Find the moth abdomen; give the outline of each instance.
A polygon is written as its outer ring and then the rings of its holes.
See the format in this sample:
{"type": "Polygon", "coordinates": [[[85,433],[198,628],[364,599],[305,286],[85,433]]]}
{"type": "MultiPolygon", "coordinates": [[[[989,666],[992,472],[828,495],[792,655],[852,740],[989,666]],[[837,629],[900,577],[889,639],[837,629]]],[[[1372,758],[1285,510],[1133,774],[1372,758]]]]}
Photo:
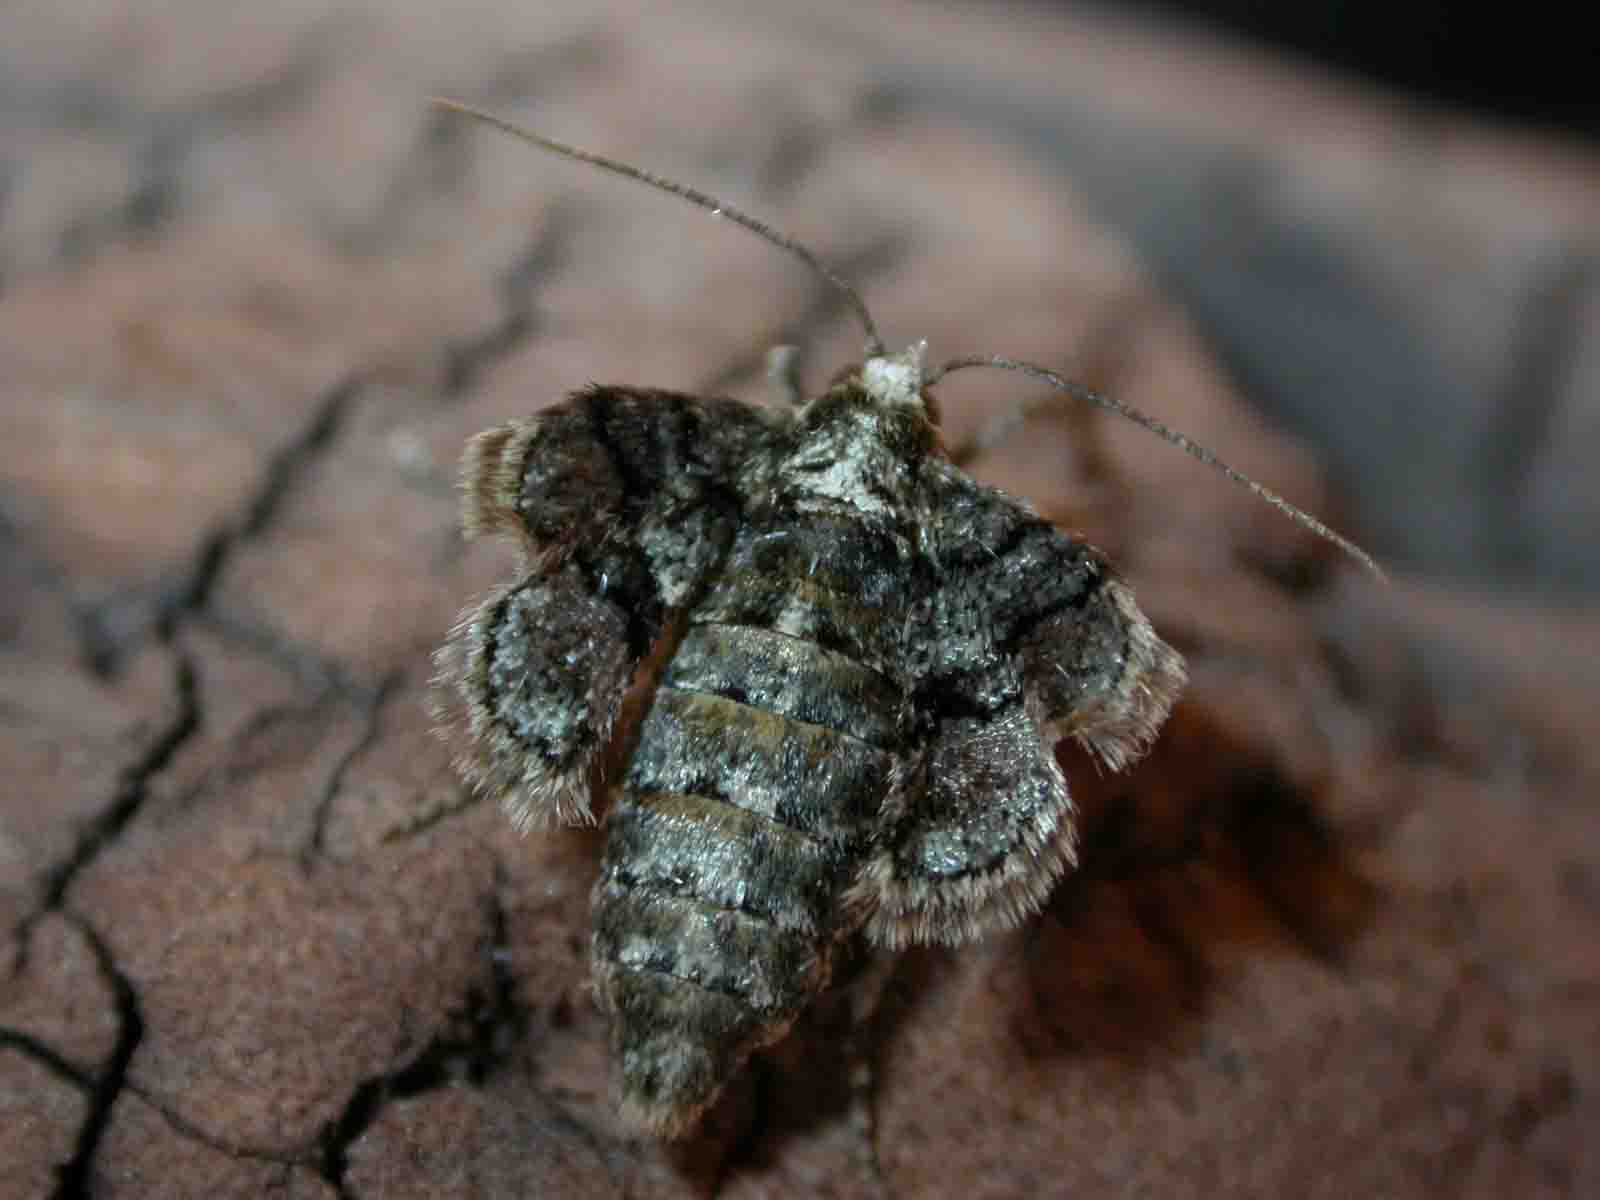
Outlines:
{"type": "Polygon", "coordinates": [[[823,727],[884,749],[895,749],[908,734],[909,716],[904,692],[885,675],[840,652],[774,630],[752,626],[710,623],[690,627],[661,678],[663,684],[680,690],[703,693],[737,701],[801,723],[823,727]]]}
{"type": "MultiPolygon", "coordinates": [[[[753,1049],[782,1036],[820,988],[827,975],[826,946],[814,930],[780,926],[771,918],[689,892],[676,893],[630,880],[626,872],[606,869],[595,891],[593,949],[595,975],[602,1003],[612,1016],[611,1040],[618,1073],[618,1093],[625,1115],[640,1125],[671,1136],[687,1128],[753,1049]]],[[[718,837],[708,827],[700,836],[718,837]]]]}
{"type": "Polygon", "coordinates": [[[904,696],[889,678],[834,650],[761,626],[692,623],[665,670],[651,710],[642,722],[624,786],[609,819],[610,833],[595,894],[593,954],[603,1003],[612,1014],[622,1106],[634,1119],[665,1134],[687,1127],[752,1050],[781,1036],[826,983],[831,948],[842,931],[842,900],[895,773],[896,751],[906,733],[904,696]]]}
{"type": "Polygon", "coordinates": [[[628,787],[613,806],[599,881],[594,890],[592,956],[601,1003],[613,1018],[611,1031],[621,1107],[630,1121],[670,1137],[688,1129],[751,1051],[780,1037],[826,982],[835,911],[850,854],[837,842],[782,824],[773,818],[713,796],[628,787]]]}
{"type": "Polygon", "coordinates": [[[878,809],[891,772],[891,754],[852,736],[718,696],[663,686],[641,728],[628,779],[629,790],[691,793],[731,804],[775,824],[825,841],[851,841],[878,809]]]}
{"type": "Polygon", "coordinates": [[[617,1099],[620,1114],[628,1124],[662,1137],[679,1137],[689,1132],[735,1071],[755,1048],[781,1037],[793,1021],[793,1015],[780,1019],[758,1012],[731,996],[656,971],[596,962],[595,977],[603,1003],[611,1018],[611,1052],[619,1079],[617,1099]]]}
{"type": "Polygon", "coordinates": [[[733,999],[759,1016],[787,1020],[811,997],[825,964],[815,933],[778,927],[768,919],[692,895],[676,895],[630,884],[614,876],[603,883],[596,897],[595,956],[601,961],[629,971],[655,974],[733,999]]]}

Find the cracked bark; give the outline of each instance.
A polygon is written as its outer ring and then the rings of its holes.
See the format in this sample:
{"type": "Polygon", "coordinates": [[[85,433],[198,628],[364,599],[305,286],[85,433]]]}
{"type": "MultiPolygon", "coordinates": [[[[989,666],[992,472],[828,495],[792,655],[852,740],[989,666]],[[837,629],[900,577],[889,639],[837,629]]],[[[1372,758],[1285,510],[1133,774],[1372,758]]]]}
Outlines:
{"type": "Polygon", "coordinates": [[[78,1200],[91,1194],[90,1177],[96,1153],[112,1118],[113,1110],[123,1092],[129,1066],[143,1036],[144,1024],[136,992],[132,984],[117,966],[110,952],[91,925],[77,918],[75,923],[90,945],[106,982],[110,987],[119,1024],[118,1039],[108,1059],[100,1068],[91,1086],[89,1110],[78,1132],[77,1143],[71,1155],[60,1168],[55,1196],[60,1200],[78,1200]]]}
{"type": "Polygon", "coordinates": [[[500,321],[469,339],[445,345],[442,389],[445,397],[456,397],[471,391],[483,373],[537,336],[537,287],[548,276],[561,270],[565,261],[565,243],[572,220],[571,215],[558,208],[552,212],[521,255],[504,271],[497,288],[502,309],[500,321]]]}
{"type": "Polygon", "coordinates": [[[485,900],[486,928],[483,938],[486,986],[470,989],[459,1008],[449,1015],[451,1028],[438,1032],[413,1059],[395,1070],[363,1080],[351,1094],[343,1110],[319,1135],[318,1165],[322,1175],[342,1197],[352,1194],[346,1182],[352,1145],[363,1138],[388,1105],[461,1083],[482,1089],[526,1030],[527,1018],[504,960],[508,934],[506,916],[497,890],[491,889],[485,900]]]}
{"type": "Polygon", "coordinates": [[[348,409],[359,394],[360,382],[351,378],[335,385],[315,407],[312,419],[303,430],[269,458],[258,485],[237,518],[205,534],[189,563],[155,585],[153,597],[142,600],[116,596],[85,615],[88,666],[92,672],[107,676],[115,671],[120,660],[136,648],[145,634],[164,642],[170,641],[179,622],[206,608],[215,582],[241,544],[258,537],[267,529],[298,473],[333,441],[348,409]],[[104,612],[123,609],[116,632],[110,631],[104,612]],[[126,613],[130,606],[148,609],[143,616],[130,620],[126,613]]]}
{"type": "Polygon", "coordinates": [[[377,738],[383,708],[396,692],[403,676],[397,672],[380,681],[362,706],[362,726],[360,734],[330,771],[313,813],[311,831],[301,855],[302,865],[308,868],[324,852],[327,822],[333,806],[338,798],[346,776],[359,757],[369,750],[377,738]]]}
{"type": "Polygon", "coordinates": [[[196,732],[200,722],[200,707],[193,665],[185,656],[177,655],[174,668],[174,684],[177,711],[138,759],[121,774],[116,791],[104,809],[85,826],[67,857],[42,872],[38,906],[18,923],[13,974],[25,971],[33,927],[45,914],[61,910],[74,881],[136,816],[147,797],[151,780],[166,768],[183,744],[196,732]]]}
{"type": "MultiPolygon", "coordinates": [[[[1111,780],[1062,753],[1082,815],[1081,866],[1035,923],[970,950],[909,953],[863,1031],[836,992],[737,1082],[699,1140],[670,1153],[629,1139],[607,1105],[605,1032],[586,988],[587,905],[597,838],[579,831],[523,840],[459,787],[422,709],[428,654],[463,605],[503,572],[491,551],[460,551],[448,478],[466,437],[597,377],[762,396],[766,341],[809,342],[820,368],[860,355],[839,299],[752,238],[479,135],[464,139],[420,103],[423,90],[537,104],[534,123],[685,177],[841,255],[885,327],[941,345],[1070,359],[1313,509],[1327,511],[1311,456],[1252,421],[1184,322],[1084,211],[1040,121],[1104,122],[1081,146],[1087,189],[1112,149],[1141,147],[1179,172],[1188,160],[1112,111],[1118,82],[1066,33],[897,8],[895,69],[875,58],[883,16],[825,4],[820,39],[756,6],[740,28],[689,11],[618,26],[589,9],[491,5],[451,51],[429,41],[394,75],[406,15],[246,30],[198,4],[129,17],[132,43],[179,47],[163,85],[100,78],[98,33],[53,31],[52,54],[28,55],[29,16],[9,14],[0,53],[23,130],[0,223],[0,357],[0,925],[12,939],[0,1003],[0,1141],[31,1187],[69,1195],[881,1195],[1105,1193],[1582,1194],[1596,1190],[1597,880],[1591,676],[1577,660],[1596,632],[1585,615],[1521,614],[1415,582],[1378,596],[1349,584],[1315,545],[1122,428],[1040,414],[975,456],[973,470],[1113,549],[1158,625],[1192,660],[1194,686],[1139,773],[1111,780]],[[874,1058],[876,1175],[862,1164],[846,1042],[874,1058]],[[698,97],[683,119],[654,109],[658,95],[698,97]],[[1005,105],[983,62],[1007,61],[1005,105]],[[641,55],[659,35],[687,53],[641,55]]],[[[1478,315],[1519,294],[1526,303],[1478,341],[1508,346],[1486,469],[1547,495],[1551,449],[1578,443],[1591,346],[1585,259],[1495,259],[1478,315]],[[1504,397],[1536,390],[1530,426],[1504,397]]],[[[1017,397],[1015,379],[968,377],[940,392],[954,434],[978,428],[1017,397]]],[[[1304,136],[1251,127],[1285,197],[1328,193],[1292,173],[1304,136]]],[[[1202,195],[1133,170],[1135,214],[1202,195]]],[[[1260,80],[1263,113],[1311,103],[1337,127],[1347,96],[1279,103],[1260,80]]],[[[1184,78],[1186,136],[1210,119],[1184,78]]],[[[1530,545],[1508,509],[1494,544],[1530,545]]]]}

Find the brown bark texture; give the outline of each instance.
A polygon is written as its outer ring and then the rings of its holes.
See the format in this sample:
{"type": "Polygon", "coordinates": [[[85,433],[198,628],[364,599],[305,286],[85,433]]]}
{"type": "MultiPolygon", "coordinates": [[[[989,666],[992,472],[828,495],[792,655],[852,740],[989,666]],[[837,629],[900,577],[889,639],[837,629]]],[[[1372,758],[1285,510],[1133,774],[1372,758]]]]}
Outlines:
{"type": "MultiPolygon", "coordinates": [[[[113,6],[79,1],[0,14],[0,1196],[1390,1196],[1600,1196],[1600,638],[1592,598],[1600,415],[1600,155],[1411,105],[1199,38],[1027,6],[541,3],[113,6]],[[1043,360],[1154,414],[1375,549],[1395,570],[1386,587],[1271,510],[1133,426],[1085,412],[1045,410],[977,459],[972,471],[1108,550],[1193,678],[1153,754],[1125,777],[1060,751],[1081,811],[1081,866],[1026,926],[966,949],[906,952],[869,1010],[849,979],[734,1083],[698,1138],[672,1149],[630,1138],[608,1104],[605,1028],[587,984],[588,898],[599,834],[519,834],[460,786],[425,711],[432,653],[461,609],[508,570],[503,550],[459,538],[454,464],[467,437],[597,380],[767,399],[765,348],[799,343],[811,387],[861,352],[847,309],[800,265],[722,221],[464,123],[426,103],[436,93],[476,103],[720,194],[807,242],[862,288],[890,343],[1043,360]]],[[[940,389],[952,439],[1039,393],[1019,375],[966,372],[940,389]]]]}

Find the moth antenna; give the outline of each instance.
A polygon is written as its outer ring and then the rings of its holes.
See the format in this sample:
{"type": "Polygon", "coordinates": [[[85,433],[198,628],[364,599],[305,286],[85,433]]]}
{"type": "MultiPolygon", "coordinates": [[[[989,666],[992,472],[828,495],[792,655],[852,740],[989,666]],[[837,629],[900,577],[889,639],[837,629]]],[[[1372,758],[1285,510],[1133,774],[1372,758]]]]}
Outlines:
{"type": "Polygon", "coordinates": [[[882,357],[887,349],[861,296],[851,284],[827,265],[806,246],[765,223],[695,188],[656,174],[648,170],[552,139],[490,113],[451,99],[434,97],[432,103],[496,128],[538,148],[591,165],[682,199],[717,216],[725,218],[755,234],[767,242],[797,257],[840,293],[854,311],[866,334],[868,357],[882,357]]]}
{"type": "Polygon", "coordinates": [[[1120,415],[1182,450],[1191,457],[1216,470],[1356,560],[1380,580],[1388,581],[1385,573],[1371,555],[1317,519],[1258,482],[1228,465],[1207,448],[1133,407],[1071,381],[1055,372],[1033,364],[1003,357],[979,355],[954,358],[942,365],[924,380],[924,386],[931,386],[953,371],[974,367],[991,367],[1015,371],[1041,381],[1072,398],[1120,415]]]}

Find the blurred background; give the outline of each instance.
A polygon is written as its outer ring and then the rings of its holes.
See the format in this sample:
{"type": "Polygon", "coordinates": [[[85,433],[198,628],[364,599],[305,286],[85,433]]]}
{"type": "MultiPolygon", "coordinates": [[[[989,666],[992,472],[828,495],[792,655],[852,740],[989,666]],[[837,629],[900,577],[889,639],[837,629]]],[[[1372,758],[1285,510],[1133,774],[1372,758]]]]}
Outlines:
{"type": "Polygon", "coordinates": [[[1600,103],[1586,76],[1587,53],[1566,10],[1554,5],[1532,5],[1520,11],[1515,22],[1498,13],[1429,0],[1387,6],[1330,2],[1283,6],[1251,0],[1126,0],[1115,7],[1224,32],[1260,46],[1289,51],[1399,93],[1485,118],[1515,121],[1553,131],[1595,135],[1600,103]]]}
{"type": "MultiPolygon", "coordinates": [[[[9,5],[0,86],[0,283],[11,288],[40,271],[81,267],[108,247],[152,238],[178,222],[281,221],[319,230],[345,253],[381,254],[420,187],[450,187],[456,133],[434,116],[414,132],[424,91],[452,91],[613,142],[604,110],[570,121],[558,97],[602,88],[614,105],[648,88],[680,127],[694,127],[713,97],[739,93],[740,131],[725,151],[827,135],[829,121],[951,120],[1057,178],[1186,312],[1246,398],[1319,449],[1367,539],[1387,561],[1478,584],[1574,600],[1600,586],[1599,502],[1590,461],[1597,446],[1596,99],[1581,40],[1538,9],[1511,21],[1446,5],[1183,3],[822,6],[808,18],[772,9],[773,61],[740,60],[739,40],[763,24],[756,10],[693,5],[675,21],[641,7],[473,4],[435,12],[422,5],[292,3],[267,13],[171,0],[158,4],[9,5]],[[629,75],[644,50],[655,50],[657,80],[629,75]],[[824,81],[842,75],[841,55],[856,68],[848,98],[824,81]],[[700,30],[721,27],[721,52],[694,49],[700,30]]],[[[548,177],[549,164],[523,163],[527,188],[548,177]]]]}
{"type": "MultiPolygon", "coordinates": [[[[1600,430],[1591,414],[1597,382],[1593,362],[1595,213],[1588,210],[1569,228],[1513,231],[1511,211],[1478,228],[1407,227],[1397,211],[1360,206],[1366,234],[1338,230],[1302,209],[1256,221],[1238,262],[1204,255],[1196,229],[1138,222],[1140,244],[1170,269],[1172,283],[1199,314],[1252,396],[1330,452],[1342,475],[1367,495],[1361,513],[1399,555],[1421,566],[1555,592],[1590,593],[1598,581],[1592,529],[1598,512],[1582,466],[1600,430]],[[1463,309],[1486,316],[1497,292],[1516,314],[1489,346],[1463,309]],[[1505,241],[1468,276],[1459,274],[1473,252],[1462,244],[1423,246],[1428,236],[1505,241]],[[1430,504],[1403,503],[1420,492],[1430,504]]],[[[1452,187],[1443,175],[1426,182],[1426,164],[1451,155],[1448,144],[1429,145],[1426,126],[1454,112],[1508,136],[1520,130],[1582,155],[1595,149],[1600,96],[1588,81],[1585,49],[1556,9],[1538,5],[1507,21],[1506,14],[1439,3],[1273,5],[1244,2],[1182,3],[1157,0],[1118,8],[1180,23],[1178,27],[1284,53],[1292,61],[1382,88],[1400,129],[1418,135],[1392,159],[1391,188],[1452,187]]],[[[1223,189],[1202,204],[1208,225],[1228,225],[1251,200],[1223,189]]],[[[1540,186],[1526,162],[1502,162],[1510,194],[1540,186]]]]}

